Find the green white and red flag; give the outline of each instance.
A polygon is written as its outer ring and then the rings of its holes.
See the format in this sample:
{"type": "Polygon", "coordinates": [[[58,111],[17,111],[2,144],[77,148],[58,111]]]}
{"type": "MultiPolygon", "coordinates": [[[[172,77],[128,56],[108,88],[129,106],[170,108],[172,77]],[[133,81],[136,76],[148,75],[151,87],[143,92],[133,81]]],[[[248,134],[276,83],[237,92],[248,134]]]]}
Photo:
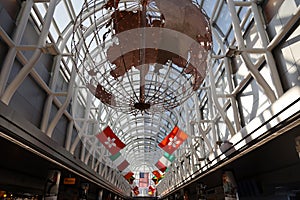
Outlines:
{"type": "Polygon", "coordinates": [[[155,165],[160,171],[164,173],[166,170],[171,164],[175,159],[175,156],[173,155],[171,155],[166,152],[164,154],[158,161],[155,165]]]}
{"type": "Polygon", "coordinates": [[[124,171],[129,165],[129,164],[125,158],[124,158],[120,152],[116,153],[115,155],[111,155],[110,158],[117,167],[119,170],[120,171],[124,171]]]}

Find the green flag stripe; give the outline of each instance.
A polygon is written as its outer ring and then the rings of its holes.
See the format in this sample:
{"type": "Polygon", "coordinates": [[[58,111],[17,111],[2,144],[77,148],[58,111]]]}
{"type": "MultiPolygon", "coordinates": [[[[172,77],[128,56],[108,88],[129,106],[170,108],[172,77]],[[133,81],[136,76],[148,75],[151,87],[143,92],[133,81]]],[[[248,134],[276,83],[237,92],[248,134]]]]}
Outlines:
{"type": "Polygon", "coordinates": [[[173,162],[174,161],[176,157],[173,155],[166,152],[164,153],[164,157],[165,157],[171,162],[173,162]]]}
{"type": "Polygon", "coordinates": [[[119,152],[115,154],[110,156],[110,158],[113,162],[114,161],[122,154],[119,152]]]}

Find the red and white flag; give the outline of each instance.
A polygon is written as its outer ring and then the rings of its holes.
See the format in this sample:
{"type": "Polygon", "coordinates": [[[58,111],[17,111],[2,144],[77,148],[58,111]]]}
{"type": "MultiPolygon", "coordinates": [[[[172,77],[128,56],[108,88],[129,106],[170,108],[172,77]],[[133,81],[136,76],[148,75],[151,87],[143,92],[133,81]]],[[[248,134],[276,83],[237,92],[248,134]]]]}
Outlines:
{"type": "Polygon", "coordinates": [[[158,145],[160,147],[165,151],[170,154],[171,154],[176,150],[177,150],[180,145],[188,138],[188,135],[185,133],[180,129],[176,126],[174,128],[169,135],[164,138],[158,145]]]}
{"type": "Polygon", "coordinates": [[[123,171],[129,166],[129,162],[126,160],[125,160],[117,166],[118,170],[122,172],[123,171]]]}
{"type": "Polygon", "coordinates": [[[95,136],[99,139],[99,140],[108,150],[113,156],[126,146],[113,132],[109,126],[107,126],[102,132],[95,136]]]}

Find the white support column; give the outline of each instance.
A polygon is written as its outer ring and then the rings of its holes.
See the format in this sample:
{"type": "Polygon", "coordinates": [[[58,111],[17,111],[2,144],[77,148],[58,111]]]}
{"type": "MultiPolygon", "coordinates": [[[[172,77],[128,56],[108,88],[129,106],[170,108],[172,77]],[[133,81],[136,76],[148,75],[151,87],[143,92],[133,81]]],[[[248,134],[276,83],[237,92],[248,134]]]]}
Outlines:
{"type": "Polygon", "coordinates": [[[95,162],[95,167],[92,169],[95,171],[97,171],[98,167],[99,169],[100,159],[98,157],[96,164],[95,162]]]}
{"type": "Polygon", "coordinates": [[[83,142],[83,147],[81,149],[80,155],[80,159],[83,163],[84,162],[84,158],[86,153],[86,149],[84,144],[86,143],[87,138],[81,138],[82,144],[83,142]]]}
{"type": "Polygon", "coordinates": [[[269,41],[267,37],[267,34],[265,30],[261,16],[261,12],[259,12],[258,6],[256,2],[252,2],[251,5],[252,10],[256,26],[260,39],[261,39],[263,48],[267,49],[266,52],[265,55],[266,60],[269,66],[273,83],[276,89],[277,97],[278,98],[283,95],[283,90],[280,78],[276,67],[276,63],[272,54],[271,51],[266,48],[268,47],[268,45],[269,41]]]}
{"type": "Polygon", "coordinates": [[[108,170],[107,179],[109,182],[114,184],[114,175],[113,168],[109,168],[108,170]]]}
{"type": "MultiPolygon", "coordinates": [[[[44,105],[44,114],[42,117],[41,126],[41,130],[44,132],[46,132],[50,116],[53,101],[54,95],[50,93],[44,105]]],[[[49,86],[53,94],[54,91],[55,93],[55,88],[58,77],[59,70],[60,66],[60,62],[62,57],[63,56],[59,55],[54,58],[53,70],[49,86]]]]}
{"type": "MultiPolygon", "coordinates": [[[[61,66],[62,55],[57,55],[54,60],[52,74],[49,86],[51,90],[55,92],[55,90],[61,66]]],[[[42,119],[41,127],[41,131],[46,132],[48,127],[50,109],[51,109],[53,101],[53,94],[49,95],[46,101],[44,108],[44,113],[45,113],[42,119]]],[[[73,30],[70,25],[70,27],[67,30],[66,28],[66,33],[63,38],[60,45],[58,44],[57,44],[59,47],[59,52],[63,52],[66,46],[67,42],[70,38],[72,36],[73,30]]],[[[72,81],[70,79],[69,88],[72,81]]],[[[66,105],[67,101],[65,101],[64,105],[66,105]]],[[[75,96],[77,94],[76,90],[75,92],[75,96]]],[[[70,58],[71,60],[74,58],[70,58]]],[[[73,81],[72,85],[74,83],[73,81]]],[[[70,87],[68,90],[69,91],[70,87]]]]}
{"type": "MultiPolygon", "coordinates": [[[[217,142],[217,134],[215,128],[215,124],[214,120],[215,118],[215,113],[213,105],[212,94],[211,88],[210,87],[207,91],[208,104],[209,112],[209,116],[211,121],[210,125],[211,127],[211,131],[213,139],[212,143],[210,140],[209,142],[213,144],[212,149],[213,152],[217,147],[216,140],[217,142]]],[[[214,83],[210,77],[210,75],[209,74],[210,84],[214,84],[214,83]]],[[[211,69],[208,70],[211,71],[211,69]]]]}
{"type": "MultiPolygon", "coordinates": [[[[204,131],[201,126],[201,120],[202,120],[200,116],[201,116],[200,114],[200,110],[198,109],[196,109],[196,118],[198,130],[203,139],[209,150],[210,151],[214,150],[213,149],[213,148],[210,143],[210,142],[206,136],[206,135],[208,131],[204,131]]],[[[199,100],[197,96],[195,94],[194,96],[194,100],[197,105],[198,105],[199,100]]],[[[209,127],[206,128],[209,129],[209,127]]],[[[211,127],[211,124],[210,125],[211,127]]]]}
{"type": "Polygon", "coordinates": [[[76,73],[76,71],[75,66],[73,66],[71,74],[70,81],[68,87],[67,96],[65,100],[65,101],[59,109],[55,116],[48,127],[46,134],[47,136],[51,137],[54,129],[61,117],[64,113],[66,109],[69,104],[73,94],[73,87],[75,83],[76,73]]]}
{"type": "Polygon", "coordinates": [[[27,25],[27,24],[30,14],[31,9],[33,5],[33,0],[27,0],[22,3],[22,9],[18,17],[19,20],[17,24],[15,33],[13,36],[14,47],[13,45],[8,51],[7,55],[4,60],[0,75],[0,96],[2,95],[5,89],[14,61],[16,57],[17,51],[16,47],[19,46],[20,43],[27,25]]]}
{"type": "MultiPolygon", "coordinates": [[[[190,110],[187,105],[187,102],[184,103],[185,118],[186,124],[186,128],[188,135],[191,135],[192,134],[190,120],[191,122],[190,117],[190,112],[191,114],[190,110]]],[[[186,146],[191,147],[192,145],[192,138],[190,137],[189,136],[186,142],[188,142],[188,145],[186,146]]],[[[191,172],[191,166],[188,166],[188,169],[186,164],[187,171],[186,169],[186,173],[190,174],[191,172]]],[[[194,109],[197,109],[197,107],[194,103],[194,109]]],[[[185,161],[187,160],[185,157],[185,161]]]]}
{"type": "Polygon", "coordinates": [[[171,184],[169,188],[171,188],[169,189],[175,188],[176,180],[176,178],[175,171],[172,171],[171,173],[170,180],[172,184],[171,184]]]}
{"type": "Polygon", "coordinates": [[[183,163],[181,162],[180,161],[179,166],[180,178],[180,182],[179,183],[184,181],[184,180],[186,176],[184,175],[186,175],[185,172],[184,165],[184,161],[183,163]]]}
{"type": "Polygon", "coordinates": [[[104,177],[107,181],[108,170],[108,166],[104,165],[103,168],[102,177],[104,177]]]}
{"type": "Polygon", "coordinates": [[[51,22],[53,18],[54,11],[58,0],[54,0],[50,1],[49,6],[47,11],[42,29],[37,45],[37,49],[34,51],[33,55],[26,65],[23,66],[23,67],[14,79],[8,86],[4,92],[2,97],[1,99],[4,103],[8,105],[12,97],[16,91],[25,79],[30,72],[32,68],[33,68],[40,57],[42,53],[41,48],[45,45],[50,29],[51,22]]]}
{"type": "Polygon", "coordinates": [[[91,167],[93,170],[95,166],[95,162],[96,158],[95,159],[96,155],[96,151],[94,148],[93,152],[92,163],[91,167]]]}
{"type": "Polygon", "coordinates": [[[226,114],[220,104],[219,104],[216,92],[215,82],[215,78],[212,70],[212,66],[210,66],[209,70],[209,74],[211,81],[211,93],[213,102],[218,111],[220,115],[224,121],[232,137],[235,133],[235,131],[232,125],[230,120],[228,118],[226,114]]]}
{"type": "Polygon", "coordinates": [[[103,170],[104,166],[103,163],[100,162],[99,165],[98,170],[98,174],[103,177],[102,174],[103,174],[103,170]]]}
{"type": "MultiPolygon", "coordinates": [[[[89,123],[89,116],[91,111],[92,101],[92,95],[91,93],[87,93],[86,105],[85,109],[84,120],[83,124],[82,131],[80,130],[78,134],[79,136],[83,134],[87,131],[89,123]]],[[[97,140],[96,139],[92,145],[92,149],[90,149],[89,148],[88,153],[84,159],[83,157],[83,161],[87,164],[90,156],[93,151],[94,151],[97,140]]],[[[84,140],[86,142],[83,144],[86,144],[87,140],[86,136],[84,140]]]]}
{"type": "MultiPolygon", "coordinates": [[[[95,139],[91,145],[91,149],[88,150],[88,156],[87,154],[84,162],[87,164],[89,159],[92,154],[94,154],[96,147],[96,143],[97,145],[98,140],[95,139]]],[[[93,158],[94,160],[94,157],[93,158]]]]}
{"type": "Polygon", "coordinates": [[[71,146],[70,151],[71,154],[74,154],[75,151],[77,146],[80,141],[81,138],[80,138],[79,134],[78,134],[75,139],[71,146]]]}
{"type": "Polygon", "coordinates": [[[196,164],[198,164],[199,160],[199,158],[193,144],[191,144],[191,149],[190,162],[191,166],[190,168],[191,174],[194,174],[196,172],[197,168],[196,169],[196,164]]]}
{"type": "MultiPolygon", "coordinates": [[[[240,120],[239,122],[239,117],[237,103],[235,98],[236,97],[232,95],[228,98],[230,98],[231,104],[233,110],[233,114],[236,130],[237,132],[240,131],[241,127],[240,120]]],[[[232,94],[234,90],[232,80],[232,73],[230,69],[229,58],[225,57],[224,60],[226,77],[228,81],[229,90],[230,94],[232,94]]],[[[223,54],[225,55],[225,49],[221,39],[219,35],[213,27],[212,29],[212,33],[218,44],[223,54]]]]}
{"type": "Polygon", "coordinates": [[[233,0],[227,0],[229,11],[232,20],[232,24],[235,36],[238,46],[239,50],[242,52],[241,55],[246,65],[254,79],[256,80],[259,86],[263,89],[265,93],[272,103],[276,101],[276,97],[273,91],[269,85],[260,73],[255,67],[248,55],[247,53],[243,52],[243,50],[245,47],[244,40],[242,35],[242,31],[240,25],[239,19],[236,12],[235,6],[233,0]]]}
{"type": "Polygon", "coordinates": [[[71,142],[73,131],[74,121],[70,121],[68,125],[67,134],[65,141],[65,143],[64,147],[65,147],[67,151],[69,151],[71,146],[71,142]]]}
{"type": "Polygon", "coordinates": [[[185,176],[186,178],[190,176],[191,174],[191,170],[192,166],[190,164],[190,160],[192,156],[190,154],[190,159],[189,159],[186,157],[184,157],[184,161],[185,171],[185,176]]]}

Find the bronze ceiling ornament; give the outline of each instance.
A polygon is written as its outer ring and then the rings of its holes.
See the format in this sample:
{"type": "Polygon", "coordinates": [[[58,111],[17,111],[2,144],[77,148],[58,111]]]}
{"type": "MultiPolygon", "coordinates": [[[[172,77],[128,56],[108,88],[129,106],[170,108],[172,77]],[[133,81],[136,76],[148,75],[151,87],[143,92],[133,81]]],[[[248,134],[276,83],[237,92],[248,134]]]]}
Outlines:
{"type": "Polygon", "coordinates": [[[82,10],[75,23],[73,38],[73,50],[77,60],[76,65],[79,76],[88,88],[101,102],[122,112],[131,113],[145,112],[154,113],[172,109],[181,104],[197,91],[204,79],[207,66],[207,60],[212,44],[212,37],[207,16],[189,0],[158,0],[124,1],[109,0],[105,5],[99,0],[93,0],[83,6],[82,10]]]}

